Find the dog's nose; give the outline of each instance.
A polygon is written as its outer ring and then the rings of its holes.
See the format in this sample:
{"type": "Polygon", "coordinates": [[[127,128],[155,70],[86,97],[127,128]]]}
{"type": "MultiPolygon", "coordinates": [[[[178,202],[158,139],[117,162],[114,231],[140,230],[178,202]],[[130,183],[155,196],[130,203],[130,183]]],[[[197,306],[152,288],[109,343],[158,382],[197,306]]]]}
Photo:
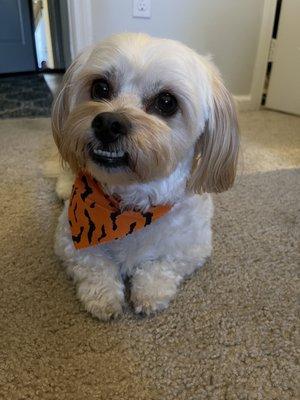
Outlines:
{"type": "Polygon", "coordinates": [[[108,112],[104,112],[96,116],[92,122],[92,128],[97,139],[101,141],[104,144],[115,142],[117,140],[122,136],[127,135],[130,127],[129,121],[123,116],[116,113],[108,112]]]}

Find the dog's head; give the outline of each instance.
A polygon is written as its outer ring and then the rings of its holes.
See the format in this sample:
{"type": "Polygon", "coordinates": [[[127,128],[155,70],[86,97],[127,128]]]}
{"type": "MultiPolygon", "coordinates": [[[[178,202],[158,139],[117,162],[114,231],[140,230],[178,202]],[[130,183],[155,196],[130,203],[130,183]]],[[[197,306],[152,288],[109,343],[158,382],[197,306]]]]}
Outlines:
{"type": "Polygon", "coordinates": [[[191,171],[188,183],[189,188],[196,191],[218,192],[228,189],[233,183],[235,176],[238,148],[238,130],[235,109],[231,96],[225,88],[217,70],[209,60],[201,57],[183,44],[170,40],[154,38],[143,34],[121,34],[112,37],[81,54],[73,63],[65,74],[63,85],[54,105],[52,122],[54,137],[62,157],[74,171],[87,170],[99,181],[115,184],[124,184],[140,182],[147,182],[166,177],[185,159],[191,158],[191,171]]]}

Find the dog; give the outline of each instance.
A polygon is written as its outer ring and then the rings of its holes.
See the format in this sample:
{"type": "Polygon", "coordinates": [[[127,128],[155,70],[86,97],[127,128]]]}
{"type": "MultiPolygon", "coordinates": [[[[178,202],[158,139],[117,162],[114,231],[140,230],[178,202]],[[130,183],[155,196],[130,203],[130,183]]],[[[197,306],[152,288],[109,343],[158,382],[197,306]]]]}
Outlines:
{"type": "MultiPolygon", "coordinates": [[[[211,194],[225,191],[233,185],[235,179],[239,145],[238,124],[234,102],[225,87],[217,69],[208,57],[204,57],[177,41],[152,37],[145,34],[126,33],[115,35],[88,49],[76,58],[65,74],[61,89],[53,106],[52,125],[54,139],[62,159],[76,177],[77,184],[59,219],[55,240],[55,252],[63,261],[68,273],[74,280],[79,298],[88,312],[103,321],[122,315],[125,304],[124,279],[130,281],[130,302],[135,313],[148,315],[167,308],[183,279],[202,266],[212,251],[211,219],[213,214],[211,194]],[[103,223],[101,215],[90,216],[96,207],[109,218],[103,223]],[[101,243],[108,229],[112,237],[101,243]],[[95,207],[98,198],[102,205],[95,207]],[[157,219],[150,221],[155,214],[157,219]]],[[[61,197],[69,197],[70,173],[65,183],[62,178],[58,184],[61,197]]]]}

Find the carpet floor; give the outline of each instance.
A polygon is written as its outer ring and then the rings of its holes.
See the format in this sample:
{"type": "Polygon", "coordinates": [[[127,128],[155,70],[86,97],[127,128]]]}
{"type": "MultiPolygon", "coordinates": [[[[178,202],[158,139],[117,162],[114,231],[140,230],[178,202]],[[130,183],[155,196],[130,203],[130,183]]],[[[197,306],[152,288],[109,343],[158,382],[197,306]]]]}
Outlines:
{"type": "Polygon", "coordinates": [[[182,285],[177,296],[168,310],[150,318],[137,317],[129,309],[120,320],[104,323],[90,317],[75,298],[74,288],[53,252],[53,236],[61,205],[54,194],[54,181],[43,177],[42,164],[50,158],[54,149],[50,133],[50,121],[46,118],[3,120],[0,125],[0,202],[1,206],[0,219],[0,398],[7,400],[86,400],[102,399],[141,400],[258,400],[287,400],[299,398],[296,391],[298,374],[296,341],[297,313],[296,297],[300,287],[297,278],[299,260],[300,118],[267,111],[241,113],[242,140],[243,146],[239,176],[236,185],[231,191],[215,196],[214,247],[212,258],[196,273],[182,285]]]}

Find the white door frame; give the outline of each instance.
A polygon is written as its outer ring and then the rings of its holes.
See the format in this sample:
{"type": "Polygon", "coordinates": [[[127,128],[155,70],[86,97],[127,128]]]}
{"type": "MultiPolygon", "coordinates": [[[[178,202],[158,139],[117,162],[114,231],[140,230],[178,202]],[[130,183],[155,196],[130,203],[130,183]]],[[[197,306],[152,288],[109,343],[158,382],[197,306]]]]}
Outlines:
{"type": "Polygon", "coordinates": [[[270,47],[275,17],[276,8],[277,0],[265,0],[264,6],[261,26],[258,45],[255,64],[253,74],[250,97],[250,103],[251,109],[256,110],[260,108],[263,92],[267,69],[269,54],[270,47]]]}
{"type": "MultiPolygon", "coordinates": [[[[257,110],[260,108],[267,68],[269,52],[275,16],[277,0],[264,0],[264,5],[256,58],[254,66],[251,88],[249,94],[234,96],[238,104],[239,110],[257,110]]],[[[68,0],[70,43],[71,56],[72,60],[84,48],[93,43],[92,20],[92,0],[68,0]]]]}
{"type": "Polygon", "coordinates": [[[69,23],[70,47],[70,51],[72,60],[86,47],[87,47],[93,43],[92,18],[92,4],[91,0],[67,0],[68,7],[69,23]]]}

